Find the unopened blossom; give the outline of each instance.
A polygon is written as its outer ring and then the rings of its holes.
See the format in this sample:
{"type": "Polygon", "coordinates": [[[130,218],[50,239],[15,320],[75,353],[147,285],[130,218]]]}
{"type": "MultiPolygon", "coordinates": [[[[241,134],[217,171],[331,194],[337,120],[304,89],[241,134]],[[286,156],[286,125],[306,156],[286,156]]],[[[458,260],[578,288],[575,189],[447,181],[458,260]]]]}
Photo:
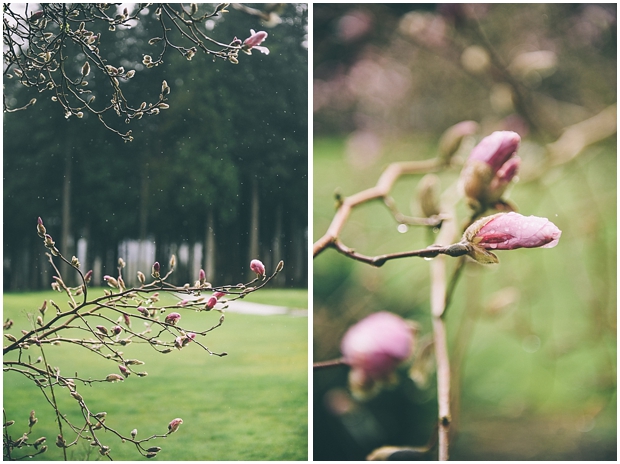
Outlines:
{"type": "Polygon", "coordinates": [[[129,369],[125,366],[121,364],[121,365],[118,366],[120,371],[124,377],[128,377],[131,373],[129,369]]]}
{"type": "Polygon", "coordinates": [[[226,296],[226,293],[224,292],[215,292],[212,296],[219,300],[222,297],[226,296]]]}
{"type": "Polygon", "coordinates": [[[85,283],[89,283],[92,278],[93,272],[93,270],[89,270],[84,276],[84,279],[85,283]]]}
{"type": "Polygon", "coordinates": [[[255,32],[252,28],[250,31],[251,33],[250,37],[244,40],[242,48],[243,51],[251,55],[251,50],[255,49],[265,54],[269,55],[269,48],[259,45],[268,37],[268,33],[264,31],[255,32]]]}
{"type": "Polygon", "coordinates": [[[172,433],[178,430],[179,426],[183,423],[183,420],[180,418],[175,418],[169,423],[168,428],[168,433],[172,433]]]}
{"type": "Polygon", "coordinates": [[[217,299],[215,296],[211,296],[208,300],[205,306],[207,310],[211,310],[216,304],[218,300],[217,299]]]}
{"type": "Polygon", "coordinates": [[[206,274],[204,270],[202,269],[200,269],[199,274],[199,280],[200,284],[203,284],[205,282],[206,278],[206,274]]]}
{"type": "Polygon", "coordinates": [[[376,383],[391,380],[398,365],[408,358],[412,352],[414,344],[414,336],[410,326],[399,316],[384,311],[370,315],[350,328],[346,333],[341,342],[341,351],[343,355],[343,361],[351,367],[349,382],[354,394],[361,397],[372,391],[376,383]]]}
{"type": "Polygon", "coordinates": [[[120,334],[122,331],[122,327],[118,325],[117,325],[112,328],[112,332],[116,335],[120,334]]]}
{"type": "Polygon", "coordinates": [[[511,250],[521,248],[552,248],[558,244],[561,234],[560,229],[548,219],[534,216],[526,216],[513,212],[500,213],[481,219],[468,228],[464,235],[470,242],[486,249],[499,250],[511,250]]]}
{"type": "Polygon", "coordinates": [[[117,288],[119,287],[119,283],[118,282],[115,278],[108,275],[106,275],[102,278],[108,283],[109,286],[113,288],[117,288]]]}
{"type": "Polygon", "coordinates": [[[265,267],[263,263],[259,260],[257,259],[253,259],[250,264],[250,269],[254,272],[259,276],[264,276],[265,274],[265,267]]]}
{"type": "Polygon", "coordinates": [[[497,131],[484,138],[472,151],[461,172],[460,181],[463,192],[472,206],[477,207],[493,206],[500,200],[508,185],[516,175],[521,159],[515,156],[520,143],[520,137],[516,132],[508,131],[497,131]]]}
{"type": "Polygon", "coordinates": [[[37,224],[37,232],[40,238],[45,238],[46,234],[46,229],[41,218],[42,217],[38,217],[37,224]]]}
{"type": "Polygon", "coordinates": [[[160,276],[160,266],[159,262],[155,262],[152,267],[152,276],[155,278],[159,278],[160,276]]]}
{"type": "Polygon", "coordinates": [[[181,318],[181,316],[179,313],[173,312],[169,314],[168,314],[165,319],[165,322],[173,325],[177,323],[181,318]]]}

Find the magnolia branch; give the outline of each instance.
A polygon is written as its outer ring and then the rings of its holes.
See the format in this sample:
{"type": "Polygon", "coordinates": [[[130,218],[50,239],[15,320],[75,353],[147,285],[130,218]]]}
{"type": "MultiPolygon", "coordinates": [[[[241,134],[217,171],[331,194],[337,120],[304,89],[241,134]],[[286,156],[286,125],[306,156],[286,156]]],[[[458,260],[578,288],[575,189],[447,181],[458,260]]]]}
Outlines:
{"type": "Polygon", "coordinates": [[[326,233],[313,244],[313,256],[315,257],[327,248],[334,246],[338,242],[337,248],[348,249],[338,241],[338,237],[344,226],[353,208],[361,204],[377,199],[386,199],[394,184],[401,176],[406,175],[419,174],[437,171],[443,164],[437,157],[429,160],[391,163],[385,170],[374,187],[368,189],[343,199],[326,233]]]}

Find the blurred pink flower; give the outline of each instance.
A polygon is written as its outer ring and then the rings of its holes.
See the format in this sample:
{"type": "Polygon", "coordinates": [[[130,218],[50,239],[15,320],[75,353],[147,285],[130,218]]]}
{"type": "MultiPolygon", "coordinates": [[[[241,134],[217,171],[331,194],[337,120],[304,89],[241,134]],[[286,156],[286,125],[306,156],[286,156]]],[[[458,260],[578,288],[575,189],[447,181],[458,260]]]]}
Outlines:
{"type": "Polygon", "coordinates": [[[251,34],[243,43],[243,50],[247,53],[251,54],[251,49],[255,49],[265,54],[269,55],[269,49],[259,45],[268,37],[268,33],[264,31],[255,32],[252,28],[251,30],[251,34]]]}
{"type": "Polygon", "coordinates": [[[260,276],[264,276],[265,274],[265,267],[263,263],[259,260],[255,259],[251,261],[250,265],[250,269],[258,275],[260,276]]]}
{"type": "Polygon", "coordinates": [[[409,357],[412,352],[414,337],[411,329],[407,322],[398,316],[387,312],[378,312],[367,317],[350,328],[346,333],[341,342],[341,350],[344,362],[351,366],[353,374],[363,383],[364,379],[374,381],[388,379],[400,363],[409,357]]]}
{"type": "Polygon", "coordinates": [[[520,163],[520,158],[515,156],[521,140],[518,133],[510,131],[497,131],[484,138],[472,151],[461,172],[461,183],[464,193],[471,201],[472,206],[477,207],[476,203],[485,206],[493,206],[499,202],[508,185],[516,176],[520,163]]]}
{"type": "Polygon", "coordinates": [[[165,319],[165,322],[173,325],[177,323],[181,318],[181,316],[179,313],[173,312],[169,314],[168,314],[165,319]]]}
{"type": "Polygon", "coordinates": [[[470,232],[472,243],[486,249],[503,250],[511,250],[521,248],[534,248],[538,247],[547,248],[555,247],[558,243],[562,232],[552,222],[545,218],[530,216],[526,217],[513,211],[508,213],[500,213],[478,221],[467,229],[474,228],[470,232]]]}
{"type": "Polygon", "coordinates": [[[520,137],[517,133],[510,131],[497,131],[482,139],[480,143],[473,149],[467,161],[481,161],[489,165],[494,173],[498,171],[506,161],[516,153],[520,143],[520,137]]]}

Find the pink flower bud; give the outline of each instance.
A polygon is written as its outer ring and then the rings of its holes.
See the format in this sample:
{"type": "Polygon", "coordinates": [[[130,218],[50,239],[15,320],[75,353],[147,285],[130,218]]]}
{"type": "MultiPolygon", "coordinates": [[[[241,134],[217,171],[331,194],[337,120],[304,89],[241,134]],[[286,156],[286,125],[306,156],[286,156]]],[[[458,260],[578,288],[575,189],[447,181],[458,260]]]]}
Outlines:
{"type": "Polygon", "coordinates": [[[89,283],[91,279],[93,274],[93,270],[90,270],[85,274],[84,279],[85,283],[89,283]]]}
{"type": "Polygon", "coordinates": [[[122,375],[126,378],[131,374],[130,370],[125,366],[123,365],[119,365],[119,369],[122,375]]]}
{"type": "Polygon", "coordinates": [[[127,327],[130,327],[131,325],[131,323],[130,318],[128,314],[123,314],[123,316],[124,322],[127,327]]]}
{"type": "Polygon", "coordinates": [[[412,354],[414,337],[411,329],[404,319],[387,312],[378,312],[367,317],[350,328],[342,339],[341,346],[344,362],[351,366],[352,370],[356,371],[355,375],[359,375],[371,381],[382,380],[389,378],[399,364],[412,354]]]}
{"type": "Polygon", "coordinates": [[[40,238],[45,238],[46,234],[46,229],[41,218],[39,217],[38,216],[37,227],[37,232],[40,238]]]}
{"type": "Polygon", "coordinates": [[[558,243],[562,232],[548,219],[532,216],[526,217],[513,211],[508,213],[500,213],[487,217],[475,222],[465,231],[464,238],[475,245],[485,249],[502,250],[511,250],[521,248],[534,248],[538,247],[547,248],[555,247],[558,243]]]}
{"type": "Polygon", "coordinates": [[[140,305],[137,309],[142,315],[147,316],[149,315],[148,311],[145,307],[141,306],[140,305]]]}
{"type": "Polygon", "coordinates": [[[206,275],[204,270],[202,269],[200,269],[199,274],[199,280],[202,285],[206,279],[206,275]]]}
{"type": "Polygon", "coordinates": [[[99,325],[96,326],[96,327],[99,332],[106,335],[108,334],[108,329],[106,327],[99,325]]]}
{"type": "Polygon", "coordinates": [[[267,32],[263,31],[255,32],[255,31],[251,29],[251,36],[246,39],[245,38],[244,45],[245,45],[251,48],[259,45],[267,38],[268,34],[267,32]]]}
{"type": "Polygon", "coordinates": [[[261,261],[256,259],[255,259],[251,261],[250,265],[250,269],[254,272],[259,276],[264,276],[265,274],[265,267],[261,261]]]}
{"type": "Polygon", "coordinates": [[[206,308],[207,310],[211,310],[216,304],[217,303],[217,299],[215,296],[211,296],[208,300],[206,304],[206,308]]]}
{"type": "Polygon", "coordinates": [[[118,281],[114,278],[108,275],[106,275],[102,278],[108,283],[108,285],[113,288],[118,288],[119,286],[119,285],[118,281]]]}
{"type": "Polygon", "coordinates": [[[168,426],[168,433],[172,433],[178,430],[179,426],[183,423],[183,420],[180,418],[176,418],[170,422],[168,426]]]}
{"type": "Polygon", "coordinates": [[[178,313],[174,312],[169,314],[168,314],[165,319],[165,322],[170,324],[174,325],[181,319],[181,315],[178,313]]]}
{"type": "Polygon", "coordinates": [[[520,143],[520,137],[517,133],[510,131],[497,131],[482,139],[480,143],[473,149],[469,157],[468,161],[481,161],[489,165],[495,174],[504,164],[510,158],[516,153],[520,143]]]}
{"type": "Polygon", "coordinates": [[[159,262],[155,262],[152,267],[152,276],[155,278],[159,278],[160,276],[160,266],[159,262]]]}
{"type": "Polygon", "coordinates": [[[510,131],[497,131],[486,137],[473,149],[460,175],[462,190],[474,208],[481,205],[483,209],[496,204],[501,198],[509,183],[516,175],[520,162],[519,158],[513,157],[519,147],[520,137],[517,133],[510,131]]]}
{"type": "Polygon", "coordinates": [[[212,296],[219,300],[220,298],[225,296],[227,294],[224,292],[215,292],[212,296]]]}
{"type": "Polygon", "coordinates": [[[196,335],[195,333],[189,332],[185,335],[187,335],[188,342],[193,341],[195,339],[196,335]]]}
{"type": "Polygon", "coordinates": [[[116,335],[120,334],[122,331],[122,327],[117,325],[112,328],[112,332],[116,335]]]}

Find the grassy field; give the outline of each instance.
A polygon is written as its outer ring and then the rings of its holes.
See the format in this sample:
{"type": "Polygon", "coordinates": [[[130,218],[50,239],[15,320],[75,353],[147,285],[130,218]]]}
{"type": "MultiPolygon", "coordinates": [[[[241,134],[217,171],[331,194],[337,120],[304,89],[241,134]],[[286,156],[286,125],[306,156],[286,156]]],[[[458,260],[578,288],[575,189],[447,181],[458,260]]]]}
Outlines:
{"type": "MultiPolygon", "coordinates": [[[[548,217],[564,232],[556,249],[521,250],[498,252],[500,264],[491,266],[469,265],[461,277],[446,319],[454,373],[453,393],[455,397],[453,416],[456,432],[452,459],[605,459],[616,455],[616,325],[617,157],[614,143],[593,147],[569,165],[550,170],[541,180],[527,182],[527,173],[536,170],[542,148],[524,142],[519,153],[523,160],[523,178],[511,190],[510,197],[522,214],[548,217]],[[500,310],[493,306],[493,299],[506,290],[516,298],[500,310]]],[[[339,339],[350,324],[373,311],[388,310],[420,322],[423,336],[429,334],[429,267],[423,259],[405,259],[391,262],[378,269],[347,259],[329,249],[314,259],[314,360],[325,360],[339,356],[339,339]]],[[[435,154],[432,140],[392,141],[383,157],[372,162],[356,163],[345,152],[344,140],[327,138],[314,140],[314,241],[326,231],[334,213],[334,191],[348,196],[375,185],[384,168],[392,161],[432,158],[435,154]]],[[[423,248],[434,241],[434,232],[412,227],[405,233],[397,232],[397,223],[379,200],[354,209],[341,237],[344,244],[363,254],[372,255],[423,248]]],[[[399,403],[391,417],[383,402],[389,394],[363,406],[384,426],[402,416],[403,407],[420,408],[435,401],[433,379],[424,392],[402,385],[409,402],[399,403]]],[[[419,175],[399,179],[392,193],[401,213],[417,215],[416,190],[419,175]]],[[[329,446],[342,447],[344,443],[317,443],[317,430],[328,427],[342,428],[343,424],[318,422],[315,410],[315,451],[329,446]]],[[[453,184],[460,171],[456,169],[440,174],[442,190],[453,184]]],[[[430,430],[420,435],[420,443],[411,443],[411,434],[398,437],[399,444],[425,444],[430,430]]],[[[320,409],[324,402],[315,385],[314,405],[320,409]]],[[[467,211],[461,201],[456,210],[461,219],[467,211]]],[[[415,427],[421,416],[400,428],[415,427]]],[[[449,273],[454,262],[448,261],[449,273]]]]}
{"type": "MultiPolygon", "coordinates": [[[[212,351],[229,353],[225,358],[210,356],[197,346],[188,345],[184,350],[162,355],[143,345],[133,344],[126,347],[125,354],[144,361],[148,377],[130,376],[126,381],[113,384],[104,383],[77,387],[93,410],[108,412],[106,423],[127,435],[133,428],[138,428],[138,438],[167,432],[167,423],[178,416],[184,421],[179,431],[166,438],[153,441],[151,445],[163,447],[156,460],[306,460],[308,443],[307,334],[307,317],[257,316],[229,313],[223,326],[210,333],[205,342],[212,351]]],[[[20,375],[12,372],[4,375],[4,406],[8,419],[17,420],[10,433],[19,436],[27,430],[28,414],[34,408],[39,419],[34,429],[33,437],[46,436],[49,449],[41,458],[52,460],[62,458],[61,452],[54,444],[57,431],[51,411],[40,392],[20,375]]],[[[118,371],[115,363],[98,358],[69,346],[50,346],[45,352],[49,363],[60,368],[63,373],[77,371],[80,376],[98,378],[118,371]]],[[[28,327],[26,312],[35,312],[45,298],[61,302],[60,294],[51,292],[4,294],[4,317],[16,321],[10,332],[18,335],[20,327],[28,327]]],[[[307,307],[307,292],[300,290],[265,290],[248,297],[249,301],[301,308],[307,307]]],[[[114,460],[137,460],[140,456],[131,444],[123,444],[112,434],[102,434],[114,460]]],[[[211,327],[221,317],[218,312],[198,313],[189,311],[182,314],[185,327],[211,327]]],[[[70,447],[69,457],[73,460],[101,458],[95,449],[85,446],[70,447]]],[[[70,417],[75,417],[75,403],[65,391],[59,392],[59,401],[70,417]]],[[[35,357],[41,354],[32,349],[27,353],[35,357]]]]}

